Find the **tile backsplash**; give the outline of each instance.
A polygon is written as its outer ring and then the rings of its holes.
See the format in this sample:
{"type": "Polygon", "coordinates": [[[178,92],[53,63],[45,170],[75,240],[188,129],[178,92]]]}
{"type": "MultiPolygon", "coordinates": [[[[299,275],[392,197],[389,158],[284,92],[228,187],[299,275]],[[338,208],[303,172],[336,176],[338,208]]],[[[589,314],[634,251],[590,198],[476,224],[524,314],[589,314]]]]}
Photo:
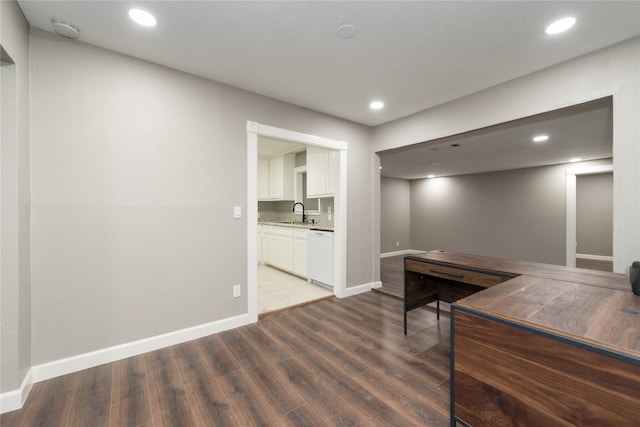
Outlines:
{"type": "MultiPolygon", "coordinates": [[[[258,220],[263,222],[276,221],[292,221],[301,222],[301,213],[292,213],[292,208],[295,202],[291,201],[258,201],[258,220]]],[[[334,215],[334,198],[322,198],[319,204],[320,212],[316,211],[305,211],[308,221],[314,220],[318,223],[326,225],[333,225],[334,215]],[[331,220],[328,219],[329,208],[331,208],[331,220]]]]}

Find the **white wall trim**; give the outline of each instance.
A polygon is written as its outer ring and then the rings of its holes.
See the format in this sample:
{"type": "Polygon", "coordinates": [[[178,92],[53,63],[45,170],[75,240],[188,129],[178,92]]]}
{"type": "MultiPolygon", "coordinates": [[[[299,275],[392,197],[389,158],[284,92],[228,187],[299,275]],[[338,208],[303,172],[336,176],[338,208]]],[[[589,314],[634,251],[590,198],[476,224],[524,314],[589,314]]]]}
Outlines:
{"type": "Polygon", "coordinates": [[[578,168],[573,169],[569,167],[566,171],[566,175],[587,175],[613,172],[613,165],[597,165],[599,166],[594,166],[578,168]]]}
{"type": "Polygon", "coordinates": [[[16,410],[22,408],[30,392],[33,385],[33,370],[29,369],[19,388],[15,390],[13,390],[0,394],[0,414],[16,410]]]}
{"type": "Polygon", "coordinates": [[[338,231],[334,236],[334,286],[334,290],[337,297],[341,298],[347,295],[347,265],[346,261],[347,253],[347,157],[346,145],[345,148],[339,151],[339,177],[338,186],[334,198],[334,229],[338,231]]]}
{"type": "Polygon", "coordinates": [[[576,258],[579,259],[583,259],[599,261],[604,261],[613,262],[613,256],[592,255],[590,254],[576,254],[576,258]]]}
{"type": "Polygon", "coordinates": [[[596,166],[569,168],[566,169],[566,267],[575,267],[576,252],[577,244],[576,226],[577,222],[576,191],[576,175],[587,175],[603,173],[613,173],[613,165],[600,165],[596,166]]]}
{"type": "Polygon", "coordinates": [[[33,367],[33,376],[34,382],[38,382],[97,366],[178,344],[249,324],[249,318],[248,314],[241,315],[187,328],[180,330],[156,336],[74,356],[38,365],[33,367]]]}
{"type": "Polygon", "coordinates": [[[426,252],[420,250],[406,249],[408,250],[403,250],[390,252],[382,253],[380,254],[380,258],[384,258],[402,255],[413,254],[426,252]]]}
{"type": "Polygon", "coordinates": [[[347,211],[347,156],[348,142],[341,141],[270,126],[247,120],[246,126],[247,138],[247,252],[247,279],[248,311],[251,322],[257,322],[258,318],[257,310],[257,263],[257,170],[258,136],[266,136],[311,145],[338,150],[340,163],[338,177],[338,186],[334,198],[334,206],[336,214],[334,220],[334,294],[341,299],[346,293],[347,211]]]}
{"type": "Polygon", "coordinates": [[[250,323],[256,323],[258,320],[258,291],[257,287],[258,275],[258,235],[258,230],[257,226],[258,218],[258,199],[257,180],[258,158],[258,124],[254,122],[247,122],[247,207],[246,211],[247,225],[247,299],[249,319],[250,323]]]}
{"type": "Polygon", "coordinates": [[[337,150],[348,150],[348,143],[346,142],[298,132],[248,121],[247,124],[247,132],[254,133],[265,136],[311,145],[322,146],[322,147],[337,150]]]}
{"type": "Polygon", "coordinates": [[[577,245],[576,218],[576,174],[567,174],[566,177],[566,267],[576,267],[575,258],[577,245]]]}
{"type": "Polygon", "coordinates": [[[368,292],[374,289],[380,288],[383,284],[379,281],[375,282],[372,282],[356,286],[346,288],[345,293],[343,297],[349,297],[368,292]]]}

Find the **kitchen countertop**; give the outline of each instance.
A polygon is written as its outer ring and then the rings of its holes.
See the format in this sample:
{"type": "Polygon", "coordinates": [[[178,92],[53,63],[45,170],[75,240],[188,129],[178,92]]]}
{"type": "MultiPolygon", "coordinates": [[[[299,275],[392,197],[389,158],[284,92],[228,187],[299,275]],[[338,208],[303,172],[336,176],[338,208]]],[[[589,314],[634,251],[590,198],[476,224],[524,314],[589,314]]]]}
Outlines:
{"type": "Polygon", "coordinates": [[[316,229],[326,231],[334,231],[334,227],[333,225],[314,223],[290,222],[280,221],[276,222],[266,221],[259,221],[258,224],[263,225],[277,226],[284,227],[304,229],[316,229]]]}

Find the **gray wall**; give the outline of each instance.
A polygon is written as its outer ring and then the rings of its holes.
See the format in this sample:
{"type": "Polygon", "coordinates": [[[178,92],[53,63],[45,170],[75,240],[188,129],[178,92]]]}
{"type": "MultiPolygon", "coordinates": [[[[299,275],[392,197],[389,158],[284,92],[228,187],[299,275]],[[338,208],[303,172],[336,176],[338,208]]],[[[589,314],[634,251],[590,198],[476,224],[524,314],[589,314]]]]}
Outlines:
{"type": "MultiPolygon", "coordinates": [[[[640,199],[637,192],[640,187],[640,128],[637,121],[640,116],[640,70],[638,66],[638,52],[640,48],[640,36],[619,44],[495,86],[395,121],[374,128],[372,132],[372,151],[376,152],[456,134],[612,95],[613,99],[613,152],[615,181],[614,186],[614,271],[624,273],[633,260],[640,259],[640,199]]],[[[374,201],[374,206],[380,202],[374,201]]]]}
{"type": "Polygon", "coordinates": [[[441,249],[514,259],[560,264],[565,264],[565,168],[557,166],[490,173],[437,178],[412,181],[411,190],[412,201],[411,220],[414,249],[441,249]]]}
{"type": "Polygon", "coordinates": [[[247,190],[246,120],[348,142],[348,184],[347,287],[373,281],[371,224],[372,176],[368,128],[241,90],[37,30],[31,30],[32,77],[33,289],[33,364],[39,364],[247,313],[247,219],[232,219],[233,205],[246,206],[247,190]],[[232,299],[232,284],[242,285],[242,298],[232,299]]]}
{"type": "Polygon", "coordinates": [[[603,174],[581,175],[576,175],[576,230],[577,244],[576,253],[581,254],[608,256],[613,256],[613,173],[604,173],[603,174]]]}
{"type": "Polygon", "coordinates": [[[409,180],[381,177],[380,186],[380,252],[383,253],[412,249],[411,244],[411,186],[409,180]],[[395,244],[399,242],[398,246],[395,244]]]}
{"type": "Polygon", "coordinates": [[[1,71],[2,89],[0,96],[2,102],[1,169],[1,187],[0,238],[1,242],[0,285],[1,340],[0,345],[0,393],[17,389],[31,366],[31,309],[30,230],[30,167],[29,144],[29,66],[28,24],[16,2],[0,1],[0,42],[3,62],[1,71]]]}
{"type": "MultiPolygon", "coordinates": [[[[543,167],[411,181],[411,227],[413,248],[422,250],[443,249],[505,258],[564,265],[566,257],[566,171],[568,164],[543,167]]],[[[584,162],[581,166],[588,166],[611,163],[606,161],[584,162]]]]}

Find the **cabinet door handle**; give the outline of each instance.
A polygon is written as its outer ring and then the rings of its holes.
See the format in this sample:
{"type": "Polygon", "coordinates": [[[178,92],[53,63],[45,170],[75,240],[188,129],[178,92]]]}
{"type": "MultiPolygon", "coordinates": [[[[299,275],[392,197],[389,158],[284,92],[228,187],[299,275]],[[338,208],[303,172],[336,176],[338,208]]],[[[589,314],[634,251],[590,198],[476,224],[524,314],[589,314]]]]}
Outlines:
{"type": "Polygon", "coordinates": [[[465,276],[462,274],[452,273],[444,271],[442,271],[434,269],[430,269],[429,271],[434,273],[441,274],[453,277],[459,278],[463,278],[465,276]]]}

